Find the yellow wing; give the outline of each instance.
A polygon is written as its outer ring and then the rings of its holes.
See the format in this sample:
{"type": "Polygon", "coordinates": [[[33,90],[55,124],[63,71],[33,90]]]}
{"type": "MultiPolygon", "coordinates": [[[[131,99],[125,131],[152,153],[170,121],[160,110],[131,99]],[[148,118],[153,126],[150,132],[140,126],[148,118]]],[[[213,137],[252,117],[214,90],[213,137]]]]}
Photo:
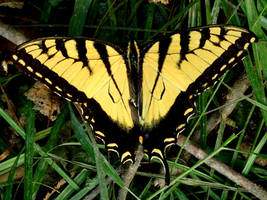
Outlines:
{"type": "Polygon", "coordinates": [[[252,33],[242,28],[231,26],[211,26],[207,27],[203,27],[191,30],[182,34],[174,34],[163,38],[149,46],[142,57],[143,61],[141,65],[142,71],[142,102],[141,121],[143,126],[149,128],[153,128],[159,123],[161,119],[165,118],[174,105],[179,108],[179,112],[175,112],[183,117],[176,122],[177,131],[183,128],[186,121],[193,112],[193,106],[189,104],[184,105],[183,103],[193,98],[194,95],[202,91],[216,81],[228,69],[241,60],[246,54],[246,49],[250,43],[254,42],[256,39],[252,33]],[[177,99],[182,93],[185,99],[177,99]]]}
{"type": "MultiPolygon", "coordinates": [[[[83,39],[61,38],[42,38],[22,44],[18,47],[16,52],[13,56],[13,58],[27,74],[45,83],[54,91],[65,98],[75,102],[81,103],[84,111],[84,117],[88,120],[90,113],[86,110],[88,107],[87,99],[94,100],[109,117],[123,129],[128,130],[132,128],[133,124],[129,102],[130,98],[130,94],[126,62],[122,55],[114,48],[109,45],[99,42],[83,39]]],[[[93,107],[96,105],[89,105],[93,107]]]]}

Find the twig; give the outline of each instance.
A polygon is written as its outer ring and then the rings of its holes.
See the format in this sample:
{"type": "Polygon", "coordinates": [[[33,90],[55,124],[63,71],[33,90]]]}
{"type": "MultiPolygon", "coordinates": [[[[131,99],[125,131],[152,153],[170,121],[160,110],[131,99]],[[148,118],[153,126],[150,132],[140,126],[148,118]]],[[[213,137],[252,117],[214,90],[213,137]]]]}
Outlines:
{"type": "Polygon", "coordinates": [[[18,45],[24,42],[29,40],[25,35],[11,26],[4,23],[0,20],[0,34],[3,38],[4,37],[15,44],[18,45]]]}
{"type": "MultiPolygon", "coordinates": [[[[238,100],[241,98],[240,93],[245,93],[245,92],[250,86],[250,82],[248,77],[247,74],[244,73],[239,76],[239,77],[235,82],[232,88],[233,90],[228,94],[227,95],[227,100],[224,104],[228,106],[222,106],[221,112],[222,114],[222,119],[225,120],[232,112],[235,108],[236,106],[239,102],[238,100]]],[[[207,122],[207,132],[208,134],[217,127],[221,120],[220,115],[217,111],[210,116],[210,117],[207,122]]],[[[190,139],[193,141],[197,143],[200,139],[199,129],[194,134],[194,136],[190,139]]]]}
{"type": "MultiPolygon", "coordinates": [[[[134,164],[131,164],[126,172],[122,175],[122,179],[126,187],[128,188],[137,171],[143,157],[143,149],[142,145],[139,145],[137,149],[136,156],[134,164]]],[[[118,200],[125,200],[127,195],[127,190],[123,188],[120,188],[118,198],[118,200]]]]}
{"type": "MultiPolygon", "coordinates": [[[[261,187],[252,182],[240,174],[235,171],[225,164],[219,161],[214,158],[212,158],[204,162],[208,165],[208,166],[214,169],[218,172],[225,176],[232,181],[238,185],[244,188],[249,192],[254,195],[258,198],[263,200],[267,198],[267,191],[266,191],[261,187]]],[[[189,140],[184,147],[184,149],[197,158],[201,160],[208,156],[208,154],[191,142],[189,140]]],[[[177,146],[178,144],[181,148],[186,140],[186,137],[181,135],[180,135],[177,141],[177,146]]]]}
{"type": "MultiPolygon", "coordinates": [[[[90,191],[90,194],[84,197],[83,200],[91,200],[95,199],[100,192],[99,187],[95,188],[91,193],[90,191]]],[[[109,177],[104,181],[106,181],[106,185],[109,185],[112,181],[113,180],[109,177]]]]}

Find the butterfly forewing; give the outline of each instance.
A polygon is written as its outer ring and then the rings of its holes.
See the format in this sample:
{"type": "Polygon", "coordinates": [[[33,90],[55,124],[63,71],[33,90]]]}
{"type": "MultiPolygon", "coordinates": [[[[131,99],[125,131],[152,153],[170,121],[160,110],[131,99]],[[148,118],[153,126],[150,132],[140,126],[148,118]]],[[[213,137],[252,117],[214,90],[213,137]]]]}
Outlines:
{"type": "MultiPolygon", "coordinates": [[[[253,34],[244,29],[231,26],[211,26],[191,30],[182,34],[177,33],[172,35],[167,38],[165,37],[156,42],[149,47],[142,57],[141,66],[143,72],[142,87],[142,110],[141,114],[142,122],[145,127],[153,127],[159,123],[168,113],[176,102],[178,96],[185,92],[187,97],[192,99],[192,95],[196,95],[217,81],[225,71],[232,67],[246,55],[246,49],[248,45],[256,40],[253,34]]],[[[183,108],[184,113],[183,124],[192,111],[191,106],[183,108]]],[[[184,99],[185,102],[189,99],[184,99]]]]}
{"type": "Polygon", "coordinates": [[[45,38],[26,43],[18,47],[16,53],[13,58],[20,66],[24,72],[45,83],[54,91],[63,97],[74,102],[82,103],[86,103],[87,99],[93,99],[100,105],[102,109],[112,120],[121,125],[126,129],[132,128],[133,124],[130,113],[129,101],[130,97],[127,74],[127,68],[122,55],[112,47],[104,44],[89,40],[65,38],[45,38]]]}

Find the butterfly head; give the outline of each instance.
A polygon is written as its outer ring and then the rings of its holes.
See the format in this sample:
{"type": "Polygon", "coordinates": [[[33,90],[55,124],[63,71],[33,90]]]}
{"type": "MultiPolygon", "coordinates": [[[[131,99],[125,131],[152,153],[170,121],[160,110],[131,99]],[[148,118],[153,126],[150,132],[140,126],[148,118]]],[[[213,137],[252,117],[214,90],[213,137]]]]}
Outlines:
{"type": "Polygon", "coordinates": [[[139,48],[136,41],[131,40],[128,44],[127,53],[127,57],[129,62],[130,60],[131,65],[136,65],[136,67],[139,59],[140,51],[139,53],[139,48]]]}

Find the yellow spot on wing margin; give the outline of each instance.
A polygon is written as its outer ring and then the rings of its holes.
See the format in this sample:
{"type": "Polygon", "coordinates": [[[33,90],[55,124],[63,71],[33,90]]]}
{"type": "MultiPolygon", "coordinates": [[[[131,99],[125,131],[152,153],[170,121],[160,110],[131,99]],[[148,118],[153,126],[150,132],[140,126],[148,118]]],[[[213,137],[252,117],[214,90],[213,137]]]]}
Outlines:
{"type": "Polygon", "coordinates": [[[62,93],[62,89],[60,87],[56,86],[55,88],[59,91],[61,91],[62,93]]]}
{"type": "Polygon", "coordinates": [[[251,43],[255,42],[256,38],[254,37],[253,36],[250,40],[251,43]]]}
{"type": "Polygon", "coordinates": [[[164,141],[164,143],[174,142],[175,140],[175,138],[165,138],[164,141]]]}
{"type": "Polygon", "coordinates": [[[38,72],[36,72],[35,75],[41,78],[43,77],[42,74],[41,74],[38,72]]]}
{"type": "Polygon", "coordinates": [[[132,161],[132,159],[128,159],[124,161],[124,159],[128,156],[132,157],[131,156],[131,153],[128,151],[126,151],[126,152],[122,154],[121,158],[121,162],[124,163],[130,160],[132,161]]]}
{"type": "Polygon", "coordinates": [[[185,127],[185,126],[184,122],[183,124],[181,124],[176,127],[176,131],[177,131],[185,127]]]}
{"type": "Polygon", "coordinates": [[[18,61],[21,65],[25,66],[27,64],[21,59],[18,61]]]}
{"type": "Polygon", "coordinates": [[[14,60],[17,60],[19,58],[15,55],[12,56],[14,60]]]}
{"type": "Polygon", "coordinates": [[[28,66],[26,67],[28,71],[33,72],[33,71],[32,67],[28,66]]]}
{"type": "Polygon", "coordinates": [[[234,57],[230,59],[228,63],[230,64],[231,63],[236,59],[234,57]]]}
{"type": "Polygon", "coordinates": [[[107,144],[107,147],[112,148],[115,148],[113,147],[118,148],[118,145],[115,143],[111,143],[107,144]]]}
{"type": "Polygon", "coordinates": [[[219,74],[215,74],[212,78],[212,80],[216,79],[218,75],[219,74]]]}
{"type": "MultiPolygon", "coordinates": [[[[96,134],[102,137],[106,137],[105,136],[102,132],[98,131],[95,131],[95,135],[96,134]]],[[[89,119],[89,116],[85,116],[88,117],[89,119]]]]}
{"type": "Polygon", "coordinates": [[[45,81],[51,85],[52,85],[52,83],[49,78],[45,78],[45,81]]]}
{"type": "Polygon", "coordinates": [[[155,154],[160,155],[158,156],[162,159],[164,159],[163,155],[161,150],[154,148],[151,153],[157,153],[155,154]]]}
{"type": "Polygon", "coordinates": [[[189,113],[193,111],[193,108],[189,108],[184,112],[184,116],[185,116],[189,113]]]}
{"type": "Polygon", "coordinates": [[[225,63],[220,69],[220,71],[223,71],[227,66],[225,63]]]}

